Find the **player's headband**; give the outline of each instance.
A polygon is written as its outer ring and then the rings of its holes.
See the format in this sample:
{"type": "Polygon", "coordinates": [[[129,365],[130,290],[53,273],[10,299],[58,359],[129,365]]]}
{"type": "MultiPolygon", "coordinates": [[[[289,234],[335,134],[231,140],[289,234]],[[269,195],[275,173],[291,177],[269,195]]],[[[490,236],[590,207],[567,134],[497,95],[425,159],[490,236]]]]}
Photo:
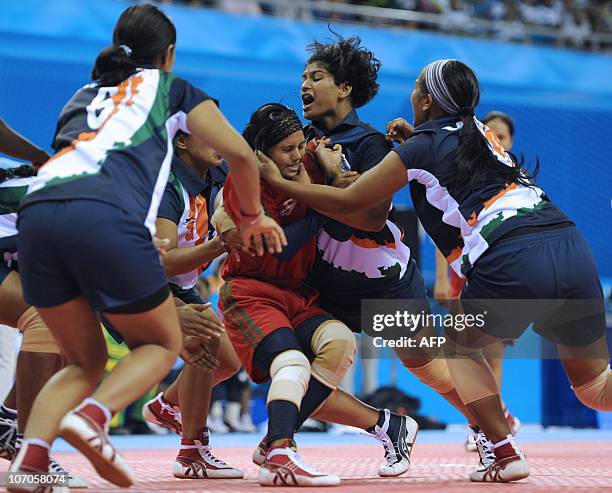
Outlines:
{"type": "Polygon", "coordinates": [[[449,62],[456,61],[453,59],[443,59],[432,62],[425,67],[425,72],[424,76],[426,89],[443,111],[451,115],[465,116],[474,114],[473,108],[461,108],[454,100],[444,80],[443,71],[446,66],[449,62]]]}
{"type": "Polygon", "coordinates": [[[256,150],[261,150],[266,152],[272,147],[296,132],[302,130],[302,123],[295,111],[288,107],[277,103],[272,103],[261,106],[254,112],[243,134],[248,143],[256,150]]]}

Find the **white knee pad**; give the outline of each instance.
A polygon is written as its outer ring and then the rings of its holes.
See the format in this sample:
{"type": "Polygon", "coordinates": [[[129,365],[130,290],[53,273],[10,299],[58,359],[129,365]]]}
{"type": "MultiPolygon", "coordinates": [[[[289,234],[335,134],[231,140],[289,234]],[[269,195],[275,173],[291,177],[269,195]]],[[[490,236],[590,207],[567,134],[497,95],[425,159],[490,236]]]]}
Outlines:
{"type": "Polygon", "coordinates": [[[267,399],[267,403],[276,400],[284,400],[292,402],[299,408],[303,397],[307,389],[311,371],[310,364],[307,358],[302,352],[295,350],[288,350],[275,357],[270,366],[269,372],[272,380],[267,399]]]}
{"type": "Polygon", "coordinates": [[[335,320],[323,322],[315,331],[311,340],[311,347],[315,357],[311,367],[312,376],[328,387],[334,389],[338,388],[345,375],[353,364],[356,352],[356,345],[355,336],[346,325],[339,321],[335,320]]]}
{"type": "Polygon", "coordinates": [[[572,387],[578,399],[586,406],[592,409],[600,411],[612,411],[612,372],[609,364],[608,367],[597,377],[591,381],[576,387],[572,387]]]}

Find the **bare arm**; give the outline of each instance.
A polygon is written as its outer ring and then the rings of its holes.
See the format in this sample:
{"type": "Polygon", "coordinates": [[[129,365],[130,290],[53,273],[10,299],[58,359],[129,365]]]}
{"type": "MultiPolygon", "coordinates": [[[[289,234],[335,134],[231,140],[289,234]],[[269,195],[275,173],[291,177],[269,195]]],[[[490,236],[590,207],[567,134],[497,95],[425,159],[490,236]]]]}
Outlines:
{"type": "Polygon", "coordinates": [[[16,158],[25,160],[30,162],[36,166],[40,166],[50,158],[47,152],[37,146],[8,126],[4,120],[0,119],[0,152],[16,158]]]}
{"type": "Polygon", "coordinates": [[[165,218],[158,218],[156,223],[157,227],[157,233],[160,237],[169,239],[169,244],[166,250],[163,263],[166,275],[173,276],[190,272],[213,260],[224,252],[220,238],[215,238],[205,243],[190,247],[178,248],[178,232],[176,224],[170,220],[165,218]]]}
{"type": "Polygon", "coordinates": [[[449,277],[449,265],[446,259],[440,250],[436,249],[436,263],[434,293],[434,298],[438,301],[447,300],[451,299],[451,287],[449,277]]]}
{"type": "MultiPolygon", "coordinates": [[[[325,214],[351,214],[355,211],[364,209],[390,201],[393,194],[408,183],[405,165],[395,152],[389,152],[382,162],[364,173],[360,178],[347,188],[341,189],[324,185],[307,184],[283,179],[279,174],[267,173],[267,178],[273,187],[325,214]]],[[[319,159],[333,159],[334,151],[325,148],[319,159]]],[[[276,168],[275,164],[264,156],[260,154],[260,159],[265,167],[276,168]]]]}
{"type": "Polygon", "coordinates": [[[260,210],[259,168],[257,159],[245,140],[230,124],[212,100],[208,100],[197,106],[188,114],[187,125],[191,132],[216,150],[227,160],[229,167],[234,176],[235,184],[240,202],[241,209],[245,214],[256,215],[260,210]]]}

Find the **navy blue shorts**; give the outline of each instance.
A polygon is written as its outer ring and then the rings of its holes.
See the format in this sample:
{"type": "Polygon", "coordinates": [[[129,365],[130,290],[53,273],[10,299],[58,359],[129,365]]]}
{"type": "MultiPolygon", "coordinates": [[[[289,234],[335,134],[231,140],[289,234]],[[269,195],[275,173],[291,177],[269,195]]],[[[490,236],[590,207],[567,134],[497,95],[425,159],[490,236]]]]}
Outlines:
{"type": "Polygon", "coordinates": [[[178,298],[186,304],[204,304],[205,302],[198,292],[195,288],[183,288],[174,284],[170,283],[169,287],[174,297],[178,298]]]}
{"type": "MultiPolygon", "coordinates": [[[[399,299],[422,300],[422,305],[416,311],[422,310],[428,313],[430,309],[426,290],[423,278],[414,260],[410,259],[403,277],[383,290],[375,290],[364,292],[364,296],[346,296],[342,289],[338,289],[334,292],[328,291],[321,291],[319,299],[319,306],[345,324],[354,332],[360,333],[362,324],[361,317],[361,299],[399,299]]],[[[345,286],[344,290],[350,293],[350,286],[345,286]]]]}
{"type": "Polygon", "coordinates": [[[169,291],[165,274],[147,228],[127,212],[122,209],[101,201],[79,200],[39,202],[27,206],[20,212],[18,220],[18,248],[20,259],[20,272],[26,303],[38,307],[53,307],[67,302],[79,296],[85,296],[94,312],[127,313],[140,313],[155,308],[168,297],[169,291]]]}
{"type": "Polygon", "coordinates": [[[0,286],[4,281],[5,279],[14,269],[8,266],[4,259],[0,257],[0,286]]]}
{"type": "Polygon", "coordinates": [[[475,264],[462,291],[461,300],[466,312],[475,313],[478,305],[488,305],[487,322],[482,330],[487,334],[501,338],[517,338],[532,322],[534,330],[553,342],[569,346],[582,346],[594,342],[605,334],[605,316],[603,294],[593,255],[585,239],[573,225],[559,229],[553,229],[497,240],[475,264]],[[489,302],[481,302],[477,300],[493,300],[489,302]]]}

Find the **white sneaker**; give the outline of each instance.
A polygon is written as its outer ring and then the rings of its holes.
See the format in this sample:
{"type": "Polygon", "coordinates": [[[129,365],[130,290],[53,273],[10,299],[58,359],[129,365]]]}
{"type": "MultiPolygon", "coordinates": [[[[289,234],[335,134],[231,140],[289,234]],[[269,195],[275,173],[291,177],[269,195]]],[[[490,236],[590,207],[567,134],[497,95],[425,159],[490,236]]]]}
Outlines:
{"type": "Polygon", "coordinates": [[[471,429],[471,434],[474,444],[479,455],[479,470],[485,469],[492,465],[495,461],[494,445],[481,430],[477,429],[478,431],[471,429]]]}
{"type": "Polygon", "coordinates": [[[335,475],[320,473],[313,468],[303,463],[297,453],[290,447],[291,441],[287,440],[287,447],[271,449],[268,454],[264,463],[260,468],[258,476],[260,486],[314,486],[318,487],[325,486],[335,486],[340,484],[341,480],[339,476],[335,475]]]}
{"type": "Polygon", "coordinates": [[[470,480],[473,482],[508,482],[521,480],[529,476],[530,472],[528,463],[524,455],[517,446],[512,437],[509,437],[502,446],[495,448],[495,460],[486,467],[477,470],[470,474],[470,480]]]}
{"type": "Polygon", "coordinates": [[[466,437],[465,446],[466,451],[471,452],[476,452],[477,448],[474,434],[471,431],[469,427],[467,433],[466,437]]]}
{"type": "Polygon", "coordinates": [[[173,465],[173,475],[178,478],[185,479],[200,479],[204,478],[219,479],[242,479],[244,476],[244,471],[230,466],[223,461],[214,456],[212,452],[212,447],[198,440],[182,440],[180,450],[173,465]]]}
{"type": "Polygon", "coordinates": [[[54,459],[51,456],[49,459],[49,472],[51,473],[68,476],[68,487],[72,489],[81,489],[88,488],[88,484],[86,480],[66,470],[54,459]]]}
{"type": "Polygon", "coordinates": [[[384,422],[380,428],[377,424],[373,433],[367,433],[382,442],[385,452],[386,465],[380,467],[378,471],[379,476],[384,477],[396,477],[408,471],[410,467],[410,457],[415,442],[419,427],[415,420],[407,416],[403,416],[392,413],[387,409],[384,409],[384,422]]]}

